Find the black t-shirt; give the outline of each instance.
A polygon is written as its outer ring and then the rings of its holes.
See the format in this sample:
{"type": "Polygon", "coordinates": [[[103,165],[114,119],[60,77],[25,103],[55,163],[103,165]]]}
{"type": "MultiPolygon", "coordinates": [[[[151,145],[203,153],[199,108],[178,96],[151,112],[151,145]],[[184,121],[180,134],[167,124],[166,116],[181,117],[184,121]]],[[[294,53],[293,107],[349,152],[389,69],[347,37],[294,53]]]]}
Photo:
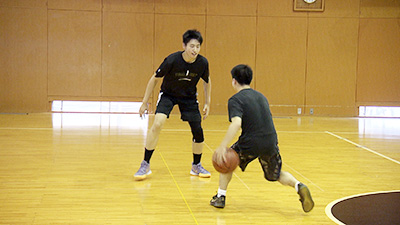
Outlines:
{"type": "Polygon", "coordinates": [[[175,97],[192,98],[196,98],[197,90],[196,86],[201,77],[208,84],[209,74],[209,69],[208,62],[206,58],[200,55],[197,56],[196,60],[192,63],[188,63],[184,60],[182,55],[182,51],[179,51],[172,54],[165,58],[163,62],[157,70],[156,73],[156,77],[164,77],[163,82],[161,86],[161,92],[162,92],[175,97]]]}
{"type": "Polygon", "coordinates": [[[250,88],[248,89],[243,89],[231,97],[228,102],[229,120],[230,122],[233,117],[239,116],[242,120],[242,132],[238,140],[239,148],[243,151],[249,151],[253,154],[258,155],[265,154],[272,155],[277,153],[277,136],[268,102],[265,96],[259,92],[250,88]]]}

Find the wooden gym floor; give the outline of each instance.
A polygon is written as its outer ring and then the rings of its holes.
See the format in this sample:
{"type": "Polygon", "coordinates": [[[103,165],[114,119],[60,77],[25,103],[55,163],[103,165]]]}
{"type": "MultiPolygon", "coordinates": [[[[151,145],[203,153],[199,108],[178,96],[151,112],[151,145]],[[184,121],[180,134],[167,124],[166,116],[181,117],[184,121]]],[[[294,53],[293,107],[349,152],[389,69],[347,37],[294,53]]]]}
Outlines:
{"type": "Polygon", "coordinates": [[[0,224],[211,224],[225,225],[232,224],[335,224],[324,211],[328,204],[343,197],[370,192],[400,190],[400,119],[300,117],[274,117],[285,170],[310,187],[316,205],[311,213],[303,213],[295,189],[266,181],[257,161],[250,163],[245,173],[237,169],[227,192],[227,206],[223,209],[216,209],[208,204],[218,187],[218,173],[212,168],[211,157],[213,152],[224,136],[229,123],[226,116],[211,116],[203,122],[205,141],[202,163],[212,174],[211,179],[203,179],[189,175],[192,160],[190,128],[187,123],[181,122],[178,115],[172,115],[165,125],[151,163],[152,175],[149,179],[139,182],[134,181],[132,176],[137,170],[143,158],[143,148],[147,130],[151,125],[152,117],[141,120],[137,114],[76,114],[70,113],[58,114],[45,113],[24,115],[0,114],[0,224]]]}

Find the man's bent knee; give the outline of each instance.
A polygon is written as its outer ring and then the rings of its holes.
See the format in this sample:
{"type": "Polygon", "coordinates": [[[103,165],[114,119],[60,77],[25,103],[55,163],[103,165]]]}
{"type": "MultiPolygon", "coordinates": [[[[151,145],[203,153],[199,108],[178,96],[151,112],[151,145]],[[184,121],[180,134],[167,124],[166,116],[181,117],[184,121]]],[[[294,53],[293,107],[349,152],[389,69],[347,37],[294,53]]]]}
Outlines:
{"type": "Polygon", "coordinates": [[[280,176],[280,173],[264,173],[264,176],[266,180],[271,181],[278,181],[280,176]]]}
{"type": "Polygon", "coordinates": [[[164,124],[165,124],[167,117],[167,115],[161,113],[157,113],[155,116],[155,118],[152,126],[152,130],[155,131],[160,131],[164,124]]]}
{"type": "Polygon", "coordinates": [[[190,125],[193,137],[193,142],[197,143],[201,143],[204,142],[204,137],[203,130],[201,126],[201,122],[189,122],[189,126],[190,125]]]}

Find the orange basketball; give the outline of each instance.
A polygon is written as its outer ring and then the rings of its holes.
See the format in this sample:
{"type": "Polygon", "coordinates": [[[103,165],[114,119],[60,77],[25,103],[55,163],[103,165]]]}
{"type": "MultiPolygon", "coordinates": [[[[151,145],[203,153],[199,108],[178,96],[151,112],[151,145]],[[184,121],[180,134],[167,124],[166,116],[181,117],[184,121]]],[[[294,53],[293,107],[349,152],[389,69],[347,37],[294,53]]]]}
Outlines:
{"type": "Polygon", "coordinates": [[[225,154],[226,160],[222,165],[216,163],[216,156],[215,151],[212,158],[212,162],[214,167],[218,172],[222,173],[226,173],[234,171],[239,164],[240,161],[237,152],[231,148],[227,148],[227,150],[225,154]]]}

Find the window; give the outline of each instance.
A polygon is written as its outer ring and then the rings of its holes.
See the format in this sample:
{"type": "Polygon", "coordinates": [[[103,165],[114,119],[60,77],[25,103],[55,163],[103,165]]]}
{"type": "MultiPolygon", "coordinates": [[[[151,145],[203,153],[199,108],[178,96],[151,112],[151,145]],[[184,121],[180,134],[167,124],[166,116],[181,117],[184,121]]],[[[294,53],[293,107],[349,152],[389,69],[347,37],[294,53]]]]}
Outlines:
{"type": "Polygon", "coordinates": [[[396,117],[400,118],[400,107],[372,106],[360,106],[359,109],[359,116],[362,117],[379,117],[392,118],[396,118],[396,117]]]}

